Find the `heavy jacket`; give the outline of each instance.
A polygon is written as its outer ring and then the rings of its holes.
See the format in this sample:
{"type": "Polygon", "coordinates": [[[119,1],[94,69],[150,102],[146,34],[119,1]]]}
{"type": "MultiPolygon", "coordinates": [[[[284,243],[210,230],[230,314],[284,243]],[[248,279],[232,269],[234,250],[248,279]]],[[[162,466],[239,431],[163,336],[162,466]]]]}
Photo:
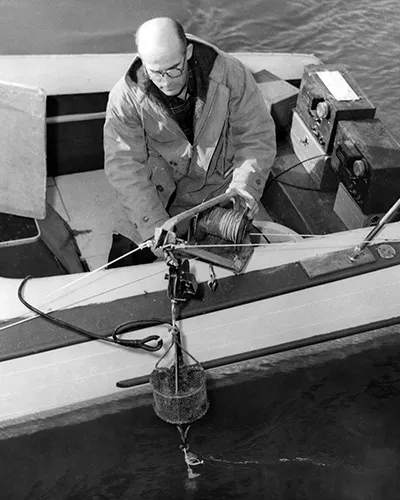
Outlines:
{"type": "Polygon", "coordinates": [[[245,188],[257,201],[261,197],[276,151],[275,126],[262,96],[251,74],[241,62],[211,45],[188,35],[188,41],[194,45],[193,57],[197,68],[197,97],[194,122],[194,143],[190,143],[183,132],[154,92],[143,68],[140,58],[134,60],[126,75],[111,90],[108,103],[104,131],[105,171],[127,215],[127,220],[117,230],[137,243],[152,237],[155,229],[172,216],[225,191],[229,185],[245,188]]]}

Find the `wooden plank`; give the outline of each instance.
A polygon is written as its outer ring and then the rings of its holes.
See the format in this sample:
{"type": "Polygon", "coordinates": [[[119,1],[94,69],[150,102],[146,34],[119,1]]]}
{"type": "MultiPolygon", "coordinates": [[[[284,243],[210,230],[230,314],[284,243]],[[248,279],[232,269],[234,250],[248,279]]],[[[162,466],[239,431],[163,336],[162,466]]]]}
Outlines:
{"type": "Polygon", "coordinates": [[[366,264],[375,262],[375,258],[367,247],[360,256],[355,260],[351,260],[350,258],[353,252],[352,248],[329,253],[329,255],[319,255],[300,261],[300,264],[309,277],[313,278],[324,275],[331,274],[346,269],[355,268],[366,264]]]}
{"type": "Polygon", "coordinates": [[[44,218],[46,210],[45,205],[46,183],[46,160],[45,156],[46,132],[45,116],[46,96],[42,90],[4,82],[0,82],[0,172],[0,211],[25,217],[44,218]]]}

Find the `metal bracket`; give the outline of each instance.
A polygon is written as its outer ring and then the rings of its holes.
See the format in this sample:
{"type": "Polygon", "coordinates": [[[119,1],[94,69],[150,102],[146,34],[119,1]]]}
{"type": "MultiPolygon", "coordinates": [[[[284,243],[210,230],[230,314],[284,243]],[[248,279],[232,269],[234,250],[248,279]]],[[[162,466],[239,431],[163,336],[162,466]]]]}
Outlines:
{"type": "MultiPolygon", "coordinates": [[[[196,257],[204,261],[233,270],[235,273],[239,273],[243,270],[250,258],[253,252],[249,238],[245,242],[249,245],[236,245],[217,236],[207,235],[200,242],[196,235],[190,231],[187,242],[177,237],[173,230],[177,224],[185,220],[190,219],[197,222],[197,217],[204,212],[218,205],[231,201],[239,193],[234,189],[231,190],[177,215],[168,220],[160,227],[156,228],[154,239],[152,243],[154,248],[162,248],[165,252],[167,256],[167,264],[172,264],[178,267],[178,262],[180,258],[196,257]]],[[[248,211],[246,209],[243,215],[244,219],[248,211]]],[[[242,241],[235,243],[243,243],[242,241]]]]}
{"type": "Polygon", "coordinates": [[[186,302],[196,295],[198,287],[195,277],[190,271],[189,261],[186,259],[183,260],[177,259],[178,265],[169,265],[169,274],[165,277],[169,279],[167,292],[171,301],[176,302],[186,302]]]}

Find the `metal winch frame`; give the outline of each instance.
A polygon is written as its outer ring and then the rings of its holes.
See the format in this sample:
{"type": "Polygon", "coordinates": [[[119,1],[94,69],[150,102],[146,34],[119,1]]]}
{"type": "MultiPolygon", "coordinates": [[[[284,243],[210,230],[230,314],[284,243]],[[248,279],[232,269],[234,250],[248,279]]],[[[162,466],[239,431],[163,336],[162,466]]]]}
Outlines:
{"type": "Polygon", "coordinates": [[[247,216],[247,209],[240,211],[218,207],[216,206],[226,204],[239,194],[233,189],[171,218],[160,227],[156,229],[153,244],[154,248],[163,248],[168,258],[173,259],[179,257],[196,257],[204,261],[232,270],[236,273],[242,272],[249,260],[254,250],[250,243],[250,229],[251,221],[247,216]],[[179,239],[173,230],[180,222],[190,219],[190,225],[187,240],[179,239]],[[226,223],[221,235],[221,229],[217,224],[225,216],[226,223]]]}

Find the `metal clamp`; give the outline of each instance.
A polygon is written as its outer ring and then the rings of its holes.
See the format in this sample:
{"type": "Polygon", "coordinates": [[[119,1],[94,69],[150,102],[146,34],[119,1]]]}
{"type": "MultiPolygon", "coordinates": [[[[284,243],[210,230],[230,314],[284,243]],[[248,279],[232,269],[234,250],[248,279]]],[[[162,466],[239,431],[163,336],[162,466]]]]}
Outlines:
{"type": "Polygon", "coordinates": [[[168,297],[174,302],[185,302],[195,295],[196,295],[198,287],[195,277],[190,271],[189,262],[187,259],[182,260],[178,259],[177,261],[177,265],[169,265],[169,273],[166,277],[169,279],[168,288],[168,297]]]}

